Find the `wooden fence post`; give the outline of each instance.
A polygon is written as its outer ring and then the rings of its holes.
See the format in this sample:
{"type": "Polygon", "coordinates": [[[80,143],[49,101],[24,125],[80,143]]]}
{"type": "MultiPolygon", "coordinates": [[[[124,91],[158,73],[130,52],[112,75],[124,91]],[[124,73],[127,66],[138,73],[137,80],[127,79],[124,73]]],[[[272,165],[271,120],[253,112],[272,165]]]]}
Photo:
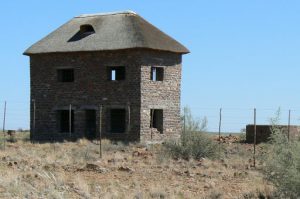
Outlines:
{"type": "Polygon", "coordinates": [[[150,111],[151,121],[151,125],[150,123],[151,130],[150,128],[151,132],[151,141],[153,138],[153,129],[152,131],[153,127],[154,113],[154,109],[151,109],[150,111]]]}
{"type": "Polygon", "coordinates": [[[36,133],[36,129],[35,131],[36,127],[36,120],[35,122],[36,118],[36,106],[35,99],[32,100],[33,104],[33,120],[32,129],[33,127],[32,132],[32,137],[34,141],[35,138],[34,137],[36,133]]]}
{"type": "Polygon", "coordinates": [[[6,139],[5,127],[6,119],[6,107],[7,103],[5,100],[4,106],[4,110],[3,125],[3,145],[5,151],[6,139]]]}
{"type": "Polygon", "coordinates": [[[220,156],[221,152],[221,148],[220,150],[221,144],[221,131],[222,117],[222,108],[220,108],[219,115],[219,158],[221,155],[220,156]]]}
{"type": "Polygon", "coordinates": [[[254,141],[253,139],[254,146],[253,161],[254,161],[253,164],[254,162],[254,167],[256,167],[256,136],[257,138],[256,132],[257,134],[256,129],[256,108],[254,108],[254,141]]]}
{"type": "Polygon", "coordinates": [[[70,103],[69,108],[69,137],[71,137],[72,129],[72,106],[70,103]]]}
{"type": "Polygon", "coordinates": [[[99,110],[99,153],[101,159],[102,157],[102,105],[100,105],[99,110]]]}
{"type": "Polygon", "coordinates": [[[288,136],[288,142],[290,139],[290,124],[291,114],[291,110],[289,110],[288,123],[288,133],[287,138],[288,136]]]}

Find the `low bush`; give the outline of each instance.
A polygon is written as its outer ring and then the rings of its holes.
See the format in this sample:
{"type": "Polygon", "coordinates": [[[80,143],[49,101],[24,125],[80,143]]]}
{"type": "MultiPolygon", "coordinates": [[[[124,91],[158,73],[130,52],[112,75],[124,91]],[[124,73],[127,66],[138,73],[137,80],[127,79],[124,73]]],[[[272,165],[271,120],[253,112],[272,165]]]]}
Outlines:
{"type": "Polygon", "coordinates": [[[295,140],[288,140],[287,136],[278,128],[276,128],[276,125],[273,125],[271,138],[270,139],[270,144],[268,148],[268,152],[265,156],[265,164],[264,171],[268,180],[269,180],[276,186],[277,190],[281,197],[288,198],[300,198],[300,142],[295,140]]]}
{"type": "Polygon", "coordinates": [[[129,145],[129,143],[128,142],[116,141],[112,141],[107,139],[103,139],[102,142],[102,148],[104,152],[107,151],[120,151],[124,150],[123,151],[127,149],[129,145]]]}
{"type": "Polygon", "coordinates": [[[191,158],[197,159],[204,158],[210,158],[215,159],[218,155],[218,144],[212,140],[209,136],[202,132],[186,132],[181,138],[179,142],[173,141],[166,142],[164,146],[167,150],[168,153],[174,158],[182,158],[187,160],[191,158]]]}
{"type": "Polygon", "coordinates": [[[284,134],[280,132],[275,132],[271,137],[271,144],[266,155],[266,163],[264,169],[267,179],[274,183],[280,193],[284,196],[291,198],[295,198],[300,197],[300,141],[291,141],[289,142],[284,134]]]}
{"type": "Polygon", "coordinates": [[[204,158],[216,158],[218,155],[218,143],[214,142],[209,135],[205,133],[207,122],[206,117],[202,120],[197,120],[193,117],[189,108],[185,108],[184,111],[184,126],[185,126],[182,132],[181,138],[177,141],[167,141],[164,146],[167,152],[174,158],[182,158],[187,160],[191,158],[197,159],[204,158]]]}
{"type": "Polygon", "coordinates": [[[244,133],[240,133],[239,136],[239,142],[242,143],[246,143],[246,133],[242,132],[244,133]]]}

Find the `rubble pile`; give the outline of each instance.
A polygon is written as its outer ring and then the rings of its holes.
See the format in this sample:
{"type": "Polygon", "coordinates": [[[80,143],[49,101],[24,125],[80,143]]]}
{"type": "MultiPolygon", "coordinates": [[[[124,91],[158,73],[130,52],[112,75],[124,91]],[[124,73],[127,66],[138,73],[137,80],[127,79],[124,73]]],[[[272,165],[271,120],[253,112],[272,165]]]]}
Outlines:
{"type": "Polygon", "coordinates": [[[219,142],[220,141],[222,143],[230,143],[228,144],[232,143],[236,143],[240,141],[240,140],[239,136],[234,136],[230,134],[229,135],[223,136],[221,134],[220,139],[218,135],[217,137],[216,135],[215,140],[219,142]]]}

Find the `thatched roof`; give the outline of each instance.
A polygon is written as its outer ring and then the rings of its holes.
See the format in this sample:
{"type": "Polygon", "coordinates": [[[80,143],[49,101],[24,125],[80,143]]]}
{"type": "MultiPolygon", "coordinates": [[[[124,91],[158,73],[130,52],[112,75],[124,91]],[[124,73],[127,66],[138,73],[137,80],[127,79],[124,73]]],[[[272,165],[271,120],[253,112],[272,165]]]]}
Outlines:
{"type": "Polygon", "coordinates": [[[105,13],[101,14],[83,15],[78,16],[72,19],[47,36],[30,47],[23,53],[27,55],[44,53],[67,52],[97,51],[116,50],[138,48],[142,48],[166,51],[183,54],[188,53],[190,51],[181,44],[167,35],[135,13],[131,11],[125,11],[127,12],[105,13]]]}

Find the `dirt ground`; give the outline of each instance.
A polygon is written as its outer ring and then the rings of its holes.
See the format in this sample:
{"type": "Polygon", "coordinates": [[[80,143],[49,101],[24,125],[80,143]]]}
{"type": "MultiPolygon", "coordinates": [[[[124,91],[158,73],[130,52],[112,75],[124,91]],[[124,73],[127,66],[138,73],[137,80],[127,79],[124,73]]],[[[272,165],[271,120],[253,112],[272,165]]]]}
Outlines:
{"type": "Polygon", "coordinates": [[[267,195],[272,192],[272,187],[264,178],[259,169],[259,161],[257,169],[252,167],[253,163],[252,146],[234,142],[222,143],[226,149],[225,155],[216,160],[203,159],[199,160],[189,160],[173,159],[164,152],[161,144],[148,145],[139,143],[126,145],[122,143],[112,143],[107,140],[103,140],[103,155],[100,159],[99,144],[85,140],[80,140],[76,142],[33,144],[25,139],[19,139],[14,143],[6,143],[5,149],[0,150],[0,198],[129,198],[249,198],[257,198],[259,194],[267,195]]]}

